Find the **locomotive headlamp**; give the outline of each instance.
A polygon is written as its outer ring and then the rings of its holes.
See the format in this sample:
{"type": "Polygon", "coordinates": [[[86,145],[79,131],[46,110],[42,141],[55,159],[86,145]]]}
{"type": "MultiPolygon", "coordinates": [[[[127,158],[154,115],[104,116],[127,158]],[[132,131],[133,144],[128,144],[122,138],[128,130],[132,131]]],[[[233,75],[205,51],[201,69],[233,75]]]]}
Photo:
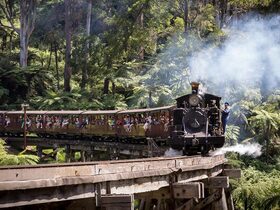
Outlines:
{"type": "Polygon", "coordinates": [[[191,95],[189,98],[189,104],[192,106],[197,106],[198,105],[200,101],[200,97],[198,95],[194,94],[195,95],[191,95]]]}

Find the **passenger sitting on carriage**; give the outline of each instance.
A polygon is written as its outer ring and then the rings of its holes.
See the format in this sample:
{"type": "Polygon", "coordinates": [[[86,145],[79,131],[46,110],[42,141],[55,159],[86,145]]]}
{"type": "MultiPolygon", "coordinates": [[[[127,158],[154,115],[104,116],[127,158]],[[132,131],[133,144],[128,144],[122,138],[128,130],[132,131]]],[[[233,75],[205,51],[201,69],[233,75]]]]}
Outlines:
{"type": "Polygon", "coordinates": [[[134,124],[135,126],[135,121],[133,117],[130,118],[130,120],[129,129],[130,133],[133,126],[134,124]]]}
{"type": "Polygon", "coordinates": [[[10,125],[10,121],[11,122],[9,117],[7,116],[5,116],[4,124],[6,128],[7,127],[10,125]]]}
{"type": "Polygon", "coordinates": [[[148,118],[147,116],[144,126],[144,130],[146,131],[151,129],[152,119],[152,118],[150,115],[148,118]]]}
{"type": "Polygon", "coordinates": [[[89,121],[87,117],[85,118],[83,118],[83,120],[80,126],[80,128],[86,128],[86,127],[89,123],[89,121]]]}
{"type": "Polygon", "coordinates": [[[26,122],[27,129],[28,128],[30,128],[32,124],[32,119],[27,117],[26,122]]]}
{"type": "Polygon", "coordinates": [[[62,128],[65,127],[69,128],[68,127],[69,123],[69,119],[68,118],[64,118],[62,122],[62,128]]]}
{"type": "Polygon", "coordinates": [[[160,124],[157,118],[155,116],[153,119],[153,125],[159,125],[160,124]]]}
{"type": "Polygon", "coordinates": [[[112,127],[113,129],[115,126],[115,119],[110,116],[108,120],[108,125],[112,127]]]}
{"type": "Polygon", "coordinates": [[[52,126],[52,120],[48,115],[46,118],[46,124],[47,128],[51,128],[52,126]]]}
{"type": "Polygon", "coordinates": [[[59,128],[60,126],[60,121],[58,117],[56,115],[54,118],[54,121],[53,125],[54,127],[59,128]]]}
{"type": "Polygon", "coordinates": [[[77,128],[81,127],[80,126],[79,118],[75,118],[75,119],[74,123],[77,128]]]}
{"type": "Polygon", "coordinates": [[[130,132],[130,123],[129,116],[125,116],[124,119],[124,128],[126,132],[130,132]]]}
{"type": "MultiPolygon", "coordinates": [[[[26,120],[26,127],[29,128],[31,127],[32,121],[32,120],[27,117],[26,120]]],[[[21,123],[21,128],[24,128],[24,119],[21,115],[20,117],[21,123]]]]}
{"type": "Polygon", "coordinates": [[[165,124],[165,117],[166,116],[162,115],[160,117],[160,124],[165,124]]]}
{"type": "Polygon", "coordinates": [[[164,127],[164,131],[167,132],[169,127],[169,117],[166,117],[164,127]]]}
{"type": "Polygon", "coordinates": [[[134,120],[135,124],[137,125],[139,122],[138,117],[135,117],[134,120]]]}
{"type": "Polygon", "coordinates": [[[38,129],[39,128],[43,128],[43,119],[41,115],[37,115],[35,121],[36,119],[36,128],[38,129]]]}

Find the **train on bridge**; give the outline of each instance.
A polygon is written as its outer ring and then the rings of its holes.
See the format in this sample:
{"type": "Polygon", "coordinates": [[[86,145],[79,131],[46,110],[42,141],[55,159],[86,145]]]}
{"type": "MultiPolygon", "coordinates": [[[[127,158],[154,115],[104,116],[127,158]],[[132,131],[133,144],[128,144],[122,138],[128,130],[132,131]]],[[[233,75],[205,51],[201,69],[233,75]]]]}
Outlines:
{"type": "Polygon", "coordinates": [[[223,146],[225,139],[222,128],[220,103],[221,97],[199,91],[199,83],[191,82],[192,92],[176,99],[177,104],[173,106],[169,106],[145,109],[117,110],[84,111],[80,110],[44,111],[33,110],[23,111],[0,111],[0,132],[1,136],[23,136],[24,129],[42,138],[75,139],[94,141],[110,141],[123,142],[129,144],[146,144],[148,139],[153,139],[158,146],[167,145],[175,149],[182,150],[184,155],[198,154],[196,153],[206,154],[212,149],[219,148],[223,146]]]}

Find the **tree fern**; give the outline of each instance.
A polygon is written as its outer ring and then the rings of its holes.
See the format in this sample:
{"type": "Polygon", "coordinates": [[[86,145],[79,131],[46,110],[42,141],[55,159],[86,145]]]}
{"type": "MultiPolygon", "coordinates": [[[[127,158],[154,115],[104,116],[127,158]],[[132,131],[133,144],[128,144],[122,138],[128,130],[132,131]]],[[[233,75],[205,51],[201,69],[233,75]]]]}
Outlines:
{"type": "Polygon", "coordinates": [[[4,166],[5,165],[33,165],[38,163],[39,161],[39,157],[34,155],[27,154],[23,154],[27,151],[24,151],[18,154],[19,155],[8,154],[8,153],[5,147],[5,141],[1,139],[0,140],[0,165],[4,166]]]}

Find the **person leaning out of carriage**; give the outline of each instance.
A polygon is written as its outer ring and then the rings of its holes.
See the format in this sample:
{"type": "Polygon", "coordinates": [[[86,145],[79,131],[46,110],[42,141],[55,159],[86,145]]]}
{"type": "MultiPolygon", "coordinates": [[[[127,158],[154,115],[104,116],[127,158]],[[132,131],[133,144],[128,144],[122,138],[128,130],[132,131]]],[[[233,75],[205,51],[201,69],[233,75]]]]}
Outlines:
{"type": "Polygon", "coordinates": [[[224,107],[224,109],[222,111],[222,119],[223,133],[225,133],[226,129],[227,122],[229,118],[230,111],[229,107],[229,103],[227,102],[225,102],[224,107]]]}

